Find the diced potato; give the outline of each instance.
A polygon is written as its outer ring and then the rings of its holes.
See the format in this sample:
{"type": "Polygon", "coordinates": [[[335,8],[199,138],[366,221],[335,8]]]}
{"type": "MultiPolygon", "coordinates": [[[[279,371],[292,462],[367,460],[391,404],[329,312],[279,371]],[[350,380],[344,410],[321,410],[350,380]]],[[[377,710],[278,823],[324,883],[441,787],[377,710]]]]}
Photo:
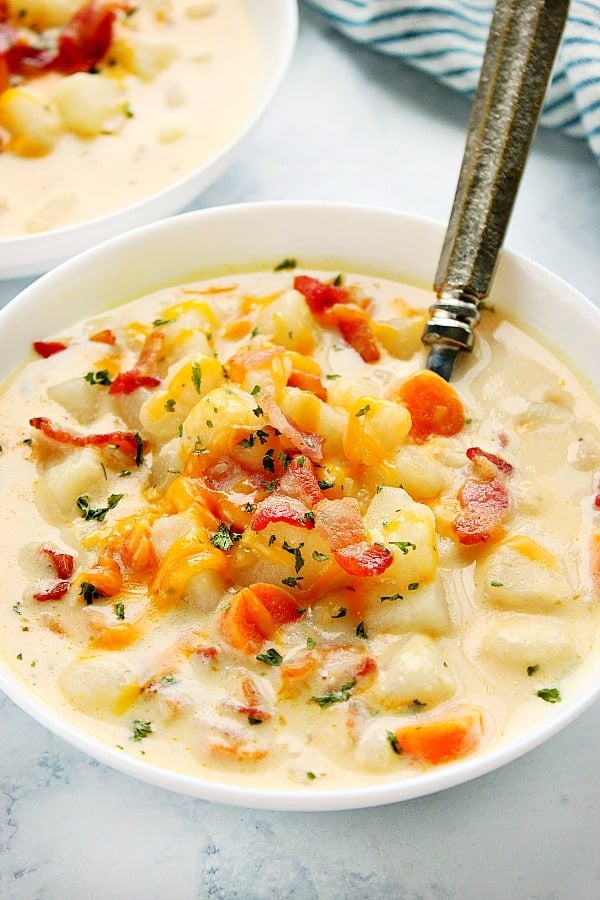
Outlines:
{"type": "Polygon", "coordinates": [[[384,772],[392,767],[397,768],[399,759],[391,747],[389,735],[393,735],[394,730],[404,721],[398,717],[386,716],[378,716],[366,725],[360,736],[355,749],[356,758],[359,765],[373,772],[384,772]]]}
{"type": "Polygon", "coordinates": [[[392,457],[407,438],[411,425],[411,417],[407,409],[401,404],[368,396],[360,396],[350,408],[343,439],[344,453],[350,462],[369,466],[374,465],[392,457]]]}
{"type": "Polygon", "coordinates": [[[561,570],[557,559],[538,543],[528,538],[516,536],[496,546],[485,560],[477,565],[476,578],[483,601],[492,607],[523,612],[547,612],[572,598],[572,591],[561,570]]]}
{"type": "Polygon", "coordinates": [[[71,516],[76,508],[77,498],[83,495],[91,494],[101,485],[106,485],[106,474],[100,457],[97,451],[91,447],[79,448],[63,460],[47,468],[43,475],[43,483],[61,512],[65,515],[71,516]]]}
{"type": "Polygon", "coordinates": [[[384,651],[379,660],[377,678],[372,691],[377,702],[386,709],[395,710],[412,704],[433,706],[451,697],[455,690],[455,683],[446,666],[440,649],[434,640],[424,635],[413,635],[404,640],[400,640],[384,651]]]}
{"type": "Polygon", "coordinates": [[[391,355],[400,359],[410,359],[422,346],[421,339],[425,322],[427,317],[416,312],[403,318],[396,318],[383,322],[373,322],[373,328],[376,338],[391,355]]]}
{"type": "Polygon", "coordinates": [[[482,651],[488,656],[500,663],[524,674],[530,669],[540,669],[542,673],[559,673],[576,660],[578,655],[575,639],[568,623],[547,616],[523,614],[506,615],[489,625],[486,630],[481,645],[482,651]]]}
{"type": "Polygon", "coordinates": [[[160,72],[169,66],[177,54],[177,48],[175,44],[169,41],[148,40],[140,35],[136,35],[125,39],[116,39],[111,46],[111,57],[129,71],[144,81],[150,81],[160,72]]]}
{"type": "Polygon", "coordinates": [[[80,72],[62,79],[54,94],[54,100],[64,128],[84,138],[95,137],[107,129],[110,120],[117,116],[125,115],[126,102],[120,82],[99,75],[80,72]]]}
{"type": "Polygon", "coordinates": [[[151,537],[154,550],[159,560],[164,558],[170,546],[176,541],[193,530],[197,524],[189,511],[166,516],[162,516],[153,522],[152,527],[151,537]]]}
{"type": "Polygon", "coordinates": [[[212,612],[219,604],[226,590],[226,584],[222,575],[213,570],[207,570],[192,577],[188,583],[184,599],[187,604],[199,612],[204,613],[212,612]]]}
{"type": "Polygon", "coordinates": [[[82,4],[81,0],[7,0],[9,16],[10,20],[18,20],[23,26],[37,31],[41,31],[51,28],[56,28],[64,25],[82,4]]]}
{"type": "Polygon", "coordinates": [[[365,618],[368,631],[395,633],[419,632],[437,636],[448,633],[451,627],[451,620],[444,585],[440,578],[415,590],[408,590],[399,596],[397,591],[382,590],[381,585],[371,588],[369,605],[365,618]]]}
{"type": "Polygon", "coordinates": [[[434,516],[430,508],[412,500],[408,493],[401,488],[383,487],[373,498],[364,516],[364,521],[372,541],[385,543],[394,553],[394,561],[381,577],[381,583],[392,583],[396,588],[388,593],[405,592],[409,585],[421,585],[434,577],[438,560],[436,541],[434,516]]]}
{"type": "Polygon", "coordinates": [[[274,343],[302,353],[311,353],[315,343],[315,333],[319,329],[302,295],[294,290],[289,290],[261,310],[257,319],[257,327],[260,335],[269,335],[274,343]]]}
{"type": "Polygon", "coordinates": [[[377,385],[371,380],[354,376],[343,375],[343,377],[332,379],[327,382],[328,402],[335,407],[341,407],[348,412],[356,408],[360,408],[359,401],[367,395],[380,398],[377,392],[377,385]]]}
{"type": "Polygon", "coordinates": [[[255,398],[246,392],[233,386],[225,388],[216,388],[201,398],[192,409],[183,423],[181,450],[184,459],[192,452],[220,454],[224,452],[230,443],[235,441],[235,428],[254,430],[262,426],[254,411],[257,407],[255,398]]]}
{"type": "Polygon", "coordinates": [[[345,424],[345,416],[325,403],[313,394],[294,387],[288,387],[283,389],[280,400],[281,408],[288,418],[305,431],[321,435],[325,440],[324,451],[327,456],[341,456],[343,451],[343,439],[345,424]]]}
{"type": "Polygon", "coordinates": [[[69,703],[79,711],[96,718],[125,713],[140,695],[140,686],[130,669],[119,659],[104,655],[74,661],[60,673],[58,681],[60,690],[69,703]]]}
{"type": "Polygon", "coordinates": [[[167,440],[178,432],[179,428],[201,396],[205,395],[221,385],[223,381],[223,371],[220,363],[214,356],[201,356],[183,361],[171,367],[161,389],[152,392],[140,410],[140,421],[144,429],[161,440],[167,440]]]}
{"type": "Polygon", "coordinates": [[[51,151],[61,130],[61,122],[56,110],[44,95],[32,88],[18,86],[4,91],[0,96],[0,126],[10,133],[11,139],[8,145],[9,150],[21,156],[28,157],[44,156],[51,151]]]}
{"type": "Polygon", "coordinates": [[[405,445],[396,454],[393,462],[388,469],[388,479],[394,478],[415,500],[431,500],[438,496],[444,488],[445,482],[443,472],[438,464],[424,456],[422,451],[410,445],[405,445]]]}
{"type": "Polygon", "coordinates": [[[85,424],[92,422],[98,416],[98,407],[103,391],[96,386],[91,384],[82,377],[76,377],[52,386],[48,390],[48,396],[53,400],[61,404],[67,412],[79,422],[85,424]]]}
{"type": "MultiPolygon", "coordinates": [[[[320,577],[327,573],[330,565],[331,553],[329,546],[314,530],[309,530],[278,522],[270,525],[261,532],[257,533],[247,529],[236,546],[234,561],[238,581],[242,583],[269,582],[278,585],[283,583],[285,579],[298,579],[297,584],[300,590],[307,589],[320,577]]],[[[334,588],[333,582],[329,587],[334,588]]]]}

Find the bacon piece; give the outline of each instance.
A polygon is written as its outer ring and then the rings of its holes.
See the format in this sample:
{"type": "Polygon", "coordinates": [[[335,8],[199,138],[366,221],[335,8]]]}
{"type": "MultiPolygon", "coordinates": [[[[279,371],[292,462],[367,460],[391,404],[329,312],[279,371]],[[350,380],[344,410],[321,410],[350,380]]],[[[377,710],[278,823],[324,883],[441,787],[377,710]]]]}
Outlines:
{"type": "Polygon", "coordinates": [[[514,468],[511,464],[498,455],[485,451],[478,447],[471,447],[466,450],[467,457],[476,465],[481,465],[483,459],[485,460],[497,469],[501,473],[506,476],[512,476],[514,468]]]}
{"type": "Polygon", "coordinates": [[[303,501],[307,506],[311,506],[323,499],[323,494],[313,468],[311,461],[305,457],[295,455],[291,460],[279,483],[278,491],[286,495],[303,501]]]}
{"type": "Polygon", "coordinates": [[[62,580],[55,583],[51,586],[38,592],[33,595],[35,599],[42,602],[62,599],[68,592],[70,588],[70,582],[67,580],[62,580]]]}
{"type": "Polygon", "coordinates": [[[365,541],[349,545],[333,552],[333,556],[340,567],[350,575],[358,577],[369,577],[382,574],[392,563],[394,558],[392,552],[384,546],[377,544],[372,545],[365,541]]]}
{"type": "Polygon", "coordinates": [[[317,374],[313,374],[294,369],[290,374],[287,381],[287,386],[296,387],[302,390],[309,391],[323,401],[327,403],[327,391],[317,374]]]}
{"type": "Polygon", "coordinates": [[[37,340],[33,342],[33,348],[36,353],[43,358],[48,358],[67,349],[67,344],[60,341],[51,341],[37,340]]]}
{"type": "Polygon", "coordinates": [[[49,558],[53,566],[57,578],[64,580],[68,579],[72,576],[74,569],[74,558],[71,554],[65,553],[46,547],[41,547],[40,552],[49,558]]]}
{"type": "Polygon", "coordinates": [[[59,443],[75,447],[96,446],[114,446],[136,461],[141,450],[145,447],[139,435],[133,432],[115,431],[101,434],[79,435],[59,426],[54,425],[47,417],[33,417],[28,424],[43,433],[46,437],[59,443]]]}
{"type": "Polygon", "coordinates": [[[337,304],[323,316],[324,323],[331,323],[336,325],[345,341],[358,353],[364,362],[374,362],[380,359],[380,351],[367,312],[355,306],[344,306],[337,304]]]}
{"type": "Polygon", "coordinates": [[[156,374],[159,363],[163,353],[164,333],[156,330],[149,333],[140,352],[136,365],[131,369],[118,374],[110,386],[108,393],[112,395],[122,394],[127,395],[142,387],[151,388],[158,386],[160,381],[156,374]]]}
{"type": "Polygon", "coordinates": [[[251,529],[256,532],[263,531],[270,523],[281,522],[310,530],[315,527],[313,518],[307,505],[300,500],[290,497],[273,494],[258,503],[250,524],[251,529]]]}
{"type": "Polygon", "coordinates": [[[96,2],[93,0],[76,11],[64,27],[59,37],[56,65],[61,73],[68,74],[89,70],[99,63],[107,52],[112,42],[113,26],[116,16],[113,5],[96,2]]]}
{"type": "Polygon", "coordinates": [[[315,506],[315,523],[318,533],[328,541],[336,561],[341,568],[350,575],[356,577],[369,577],[381,574],[392,564],[394,557],[390,549],[378,544],[369,544],[366,531],[359,508],[358,501],[354,498],[347,497],[339,500],[324,499],[315,506]]]}
{"type": "Polygon", "coordinates": [[[304,275],[299,275],[294,278],[293,287],[303,295],[311,312],[318,315],[335,305],[347,303],[350,299],[350,294],[347,288],[323,282],[313,277],[304,275]]]}
{"type": "Polygon", "coordinates": [[[260,349],[243,350],[236,353],[228,360],[225,367],[230,379],[238,383],[242,382],[248,371],[253,371],[257,369],[265,368],[269,366],[274,358],[283,354],[286,348],[282,346],[276,345],[276,346],[260,349]]]}
{"type": "Polygon", "coordinates": [[[458,537],[461,544],[470,545],[489,542],[498,538],[501,534],[501,526],[510,507],[510,498],[506,487],[503,482],[496,478],[485,480],[471,478],[467,480],[460,490],[458,496],[459,501],[463,509],[456,517],[453,523],[453,528],[458,537]]]}
{"type": "Polygon", "coordinates": [[[367,313],[353,302],[351,293],[347,288],[323,282],[310,276],[300,275],[294,278],[294,288],[303,295],[311,311],[323,325],[337,327],[344,339],[361,357],[366,362],[374,362],[380,358],[380,352],[367,313]]]}
{"type": "Polygon", "coordinates": [[[323,458],[323,448],[324,438],[320,435],[303,431],[290,421],[272,397],[267,395],[261,399],[260,404],[264,414],[269,420],[271,425],[292,444],[294,448],[314,462],[321,462],[323,458]]]}

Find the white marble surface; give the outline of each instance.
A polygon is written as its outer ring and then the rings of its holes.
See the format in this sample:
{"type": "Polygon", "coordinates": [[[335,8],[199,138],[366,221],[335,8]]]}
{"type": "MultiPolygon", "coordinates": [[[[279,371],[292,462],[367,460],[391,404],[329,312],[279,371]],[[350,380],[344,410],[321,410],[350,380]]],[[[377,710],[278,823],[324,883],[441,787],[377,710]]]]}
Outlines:
{"type": "MultiPolygon", "coordinates": [[[[116,773],[67,746],[2,697],[0,707],[0,897],[48,900],[167,898],[272,898],[361,900],[366,897],[449,900],[598,900],[600,896],[600,707],[597,703],[569,728],[543,746],[497,772],[441,794],[377,809],[322,814],[277,813],[222,807],[164,792],[116,773]]],[[[215,205],[261,199],[333,199],[397,208],[446,221],[463,148],[468,106],[465,100],[393,60],[353,46],[326,30],[316,16],[302,9],[300,37],[294,64],[276,101],[236,164],[195,205],[215,205]]],[[[537,136],[506,244],[554,270],[600,305],[600,170],[584,144],[545,131],[537,136]]],[[[0,284],[0,303],[7,301],[26,281],[0,284]]]]}

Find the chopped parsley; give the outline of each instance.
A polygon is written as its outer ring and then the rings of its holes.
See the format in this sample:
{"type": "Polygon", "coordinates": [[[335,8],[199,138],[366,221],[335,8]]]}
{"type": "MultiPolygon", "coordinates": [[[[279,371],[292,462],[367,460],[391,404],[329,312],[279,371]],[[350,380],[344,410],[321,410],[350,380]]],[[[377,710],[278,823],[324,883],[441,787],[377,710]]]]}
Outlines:
{"type": "Polygon", "coordinates": [[[364,622],[365,621],[361,621],[356,628],[356,636],[365,639],[369,638],[368,637],[365,627],[364,622]]]}
{"type": "Polygon", "coordinates": [[[366,405],[360,408],[355,414],[356,417],[361,417],[365,415],[369,412],[371,408],[370,404],[366,404],[366,405]]]}
{"type": "Polygon", "coordinates": [[[97,599],[103,596],[91,582],[82,581],[80,587],[80,596],[82,596],[87,605],[91,605],[94,599],[97,599]]]}
{"type": "Polygon", "coordinates": [[[535,664],[537,665],[529,665],[526,670],[529,677],[531,677],[538,671],[539,667],[539,665],[535,664]]]}
{"type": "Polygon", "coordinates": [[[504,583],[496,579],[492,579],[490,583],[491,587],[502,587],[504,583]]]}
{"type": "Polygon", "coordinates": [[[93,520],[103,522],[108,512],[116,507],[124,495],[122,494],[112,494],[108,497],[106,506],[94,508],[90,506],[90,499],[88,495],[82,495],[77,498],[76,504],[81,513],[82,517],[87,521],[93,520]]]}
{"type": "Polygon", "coordinates": [[[380,596],[380,601],[382,602],[400,600],[404,599],[403,595],[399,593],[395,593],[397,594],[380,596]]]}
{"type": "Polygon", "coordinates": [[[416,546],[413,542],[409,541],[389,541],[389,543],[399,548],[404,555],[408,555],[409,549],[416,550],[416,546]]]}
{"type": "Polygon", "coordinates": [[[331,557],[328,555],[315,550],[312,554],[312,558],[317,562],[324,562],[330,560],[331,557]]]}
{"type": "Polygon", "coordinates": [[[350,698],[352,688],[356,685],[356,680],[352,680],[341,686],[339,690],[335,691],[331,691],[324,695],[310,697],[310,701],[317,703],[321,709],[328,708],[336,703],[348,701],[350,698]]]}
{"type": "Polygon", "coordinates": [[[561,702],[562,698],[558,688],[543,688],[538,690],[536,695],[543,700],[549,703],[554,703],[561,702]]]}
{"type": "Polygon", "coordinates": [[[116,618],[120,620],[125,620],[125,606],[122,601],[118,601],[114,606],[116,618]]]}
{"type": "Polygon", "coordinates": [[[174,412],[176,404],[176,402],[174,398],[168,398],[164,404],[164,409],[168,412],[174,412]]]}
{"type": "Polygon", "coordinates": [[[306,644],[307,649],[311,650],[315,648],[316,644],[316,643],[315,639],[311,637],[307,637],[306,644]]]}
{"type": "Polygon", "coordinates": [[[191,377],[192,383],[197,393],[200,394],[201,392],[202,378],[201,368],[199,364],[193,363],[191,371],[191,377]]]}
{"type": "Polygon", "coordinates": [[[394,753],[398,755],[402,755],[402,749],[399,744],[398,740],[395,734],[391,730],[386,732],[387,739],[394,753]]]}
{"type": "Polygon", "coordinates": [[[299,581],[303,580],[303,576],[294,577],[292,576],[288,576],[282,579],[281,583],[289,587],[297,587],[299,581]]]}
{"type": "Polygon", "coordinates": [[[252,396],[255,396],[260,393],[261,389],[260,385],[257,384],[252,388],[251,392],[250,392],[252,396]]]}
{"type": "Polygon", "coordinates": [[[274,267],[274,271],[280,271],[289,269],[293,269],[297,267],[297,260],[294,258],[288,258],[286,257],[279,263],[274,267]]]}
{"type": "Polygon", "coordinates": [[[418,589],[419,587],[419,582],[413,582],[408,584],[408,590],[410,591],[414,591],[418,589]]]}
{"type": "Polygon", "coordinates": [[[156,318],[152,323],[153,327],[158,327],[173,323],[177,319],[173,318],[156,318]]]}
{"type": "Polygon", "coordinates": [[[226,523],[221,523],[216,531],[210,539],[211,543],[214,547],[223,551],[228,551],[233,547],[235,542],[241,538],[241,534],[231,533],[231,526],[226,523]]]}
{"type": "Polygon", "coordinates": [[[267,665],[276,667],[281,665],[283,661],[283,657],[274,647],[270,647],[265,653],[258,654],[256,657],[257,660],[266,664],[267,665]]]}
{"type": "Polygon", "coordinates": [[[143,440],[140,434],[136,432],[135,434],[136,450],[135,463],[137,467],[141,466],[144,460],[144,447],[143,440]]]}
{"type": "Polygon", "coordinates": [[[338,608],[338,610],[334,613],[332,613],[332,618],[341,618],[345,617],[347,613],[347,609],[343,606],[338,608]]]}
{"type": "Polygon", "coordinates": [[[308,780],[315,780],[317,776],[316,776],[314,772],[310,771],[307,771],[306,776],[308,780]]]}
{"type": "Polygon", "coordinates": [[[305,561],[301,553],[301,549],[305,546],[302,541],[297,547],[294,547],[284,540],[281,548],[294,556],[294,565],[296,574],[298,574],[304,565],[305,561]]]}
{"type": "Polygon", "coordinates": [[[322,491],[323,490],[327,490],[332,488],[336,485],[334,480],[326,480],[322,479],[324,480],[318,480],[318,484],[322,491]]]}
{"type": "Polygon", "coordinates": [[[153,732],[151,721],[145,721],[137,719],[132,722],[132,741],[139,742],[153,732]]]}
{"type": "Polygon", "coordinates": [[[273,473],[275,472],[274,453],[274,449],[269,449],[263,457],[262,461],[262,465],[266,472],[267,471],[273,473]]]}
{"type": "Polygon", "coordinates": [[[95,372],[91,371],[84,376],[85,381],[92,385],[104,385],[109,386],[112,384],[112,380],[107,369],[103,369],[95,372]]]}

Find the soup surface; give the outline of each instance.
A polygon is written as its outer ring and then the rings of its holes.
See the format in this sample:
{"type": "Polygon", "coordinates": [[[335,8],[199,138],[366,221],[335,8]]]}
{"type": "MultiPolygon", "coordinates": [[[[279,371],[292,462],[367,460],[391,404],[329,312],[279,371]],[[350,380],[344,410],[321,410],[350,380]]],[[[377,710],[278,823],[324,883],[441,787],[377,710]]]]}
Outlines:
{"type": "Polygon", "coordinates": [[[4,660],[60,716],[124,753],[212,781],[303,790],[357,786],[401,779],[497,747],[553,712],[569,693],[578,669],[597,641],[600,619],[600,442],[598,405],[563,364],[527,334],[491,310],[484,311],[474,355],[462,363],[452,386],[424,370],[420,337],[431,296],[407,285],[351,274],[300,271],[286,259],[277,270],[170,287],[79,324],[66,334],[39,337],[33,358],[7,383],[0,401],[0,484],[4,505],[1,552],[4,577],[1,648],[4,660]]]}
{"type": "Polygon", "coordinates": [[[243,0],[141,0],[135,4],[72,0],[52,4],[41,0],[0,0],[0,30],[3,21],[13,49],[0,48],[0,239],[63,227],[113,212],[162,190],[190,173],[226,146],[243,124],[256,99],[260,73],[259,44],[243,0]],[[60,55],[61,40],[73,32],[77,35],[76,48],[60,55]],[[22,62],[23,46],[29,47],[32,63],[22,62]],[[32,75],[47,58],[48,71],[32,75]]]}

